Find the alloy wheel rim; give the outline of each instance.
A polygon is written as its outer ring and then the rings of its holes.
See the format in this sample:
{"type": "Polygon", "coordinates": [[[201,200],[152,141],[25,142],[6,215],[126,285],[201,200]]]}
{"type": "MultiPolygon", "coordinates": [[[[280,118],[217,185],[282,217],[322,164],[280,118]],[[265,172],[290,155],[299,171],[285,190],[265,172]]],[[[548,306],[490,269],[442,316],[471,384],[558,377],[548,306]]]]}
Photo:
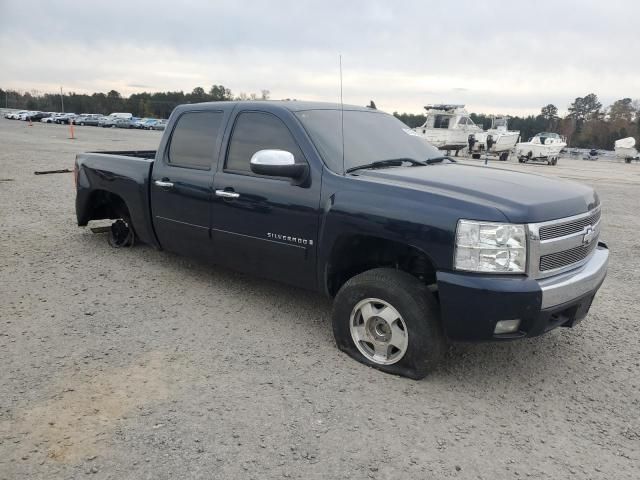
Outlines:
{"type": "Polygon", "coordinates": [[[381,365],[388,365],[395,364],[403,358],[408,348],[408,330],[402,317],[396,309],[386,301],[375,298],[367,298],[357,303],[351,313],[349,324],[352,338],[360,353],[373,363],[381,365]]]}

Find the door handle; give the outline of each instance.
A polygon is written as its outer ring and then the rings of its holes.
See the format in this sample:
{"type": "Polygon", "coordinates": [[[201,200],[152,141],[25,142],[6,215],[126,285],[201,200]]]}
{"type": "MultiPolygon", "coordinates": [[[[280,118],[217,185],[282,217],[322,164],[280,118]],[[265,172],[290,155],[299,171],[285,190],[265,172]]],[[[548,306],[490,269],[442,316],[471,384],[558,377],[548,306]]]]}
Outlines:
{"type": "Polygon", "coordinates": [[[216,190],[215,193],[216,196],[226,198],[235,199],[240,197],[240,194],[232,191],[222,190],[216,190]]]}
{"type": "Polygon", "coordinates": [[[162,180],[157,180],[153,183],[157,186],[162,188],[169,189],[173,187],[175,185],[171,182],[170,182],[162,180]]]}

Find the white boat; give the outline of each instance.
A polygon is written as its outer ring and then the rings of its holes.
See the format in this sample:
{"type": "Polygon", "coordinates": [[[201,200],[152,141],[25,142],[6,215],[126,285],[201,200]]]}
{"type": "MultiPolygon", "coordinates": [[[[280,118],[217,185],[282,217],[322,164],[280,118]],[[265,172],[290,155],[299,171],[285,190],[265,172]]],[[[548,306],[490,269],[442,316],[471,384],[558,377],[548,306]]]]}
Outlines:
{"type": "Polygon", "coordinates": [[[543,132],[537,134],[528,142],[523,142],[517,143],[515,147],[518,160],[522,163],[529,161],[546,161],[549,165],[553,165],[557,164],[558,157],[562,149],[567,147],[566,138],[556,133],[543,132]]]}
{"type": "Polygon", "coordinates": [[[472,157],[478,158],[482,152],[494,153],[499,156],[500,160],[506,161],[510,152],[517,143],[520,136],[520,131],[508,131],[507,118],[503,116],[494,116],[492,120],[491,128],[483,132],[471,134],[468,140],[469,148],[472,157]]]}
{"type": "Polygon", "coordinates": [[[422,126],[412,129],[417,133],[438,149],[448,151],[458,151],[468,146],[468,141],[469,135],[482,132],[482,129],[476,125],[469,116],[468,112],[464,109],[464,105],[446,104],[425,105],[426,115],[426,121],[422,126]]]}
{"type": "Polygon", "coordinates": [[[639,153],[635,146],[636,142],[634,137],[629,137],[621,139],[614,142],[614,147],[615,153],[617,157],[623,159],[629,163],[632,159],[638,159],[639,153]]]}

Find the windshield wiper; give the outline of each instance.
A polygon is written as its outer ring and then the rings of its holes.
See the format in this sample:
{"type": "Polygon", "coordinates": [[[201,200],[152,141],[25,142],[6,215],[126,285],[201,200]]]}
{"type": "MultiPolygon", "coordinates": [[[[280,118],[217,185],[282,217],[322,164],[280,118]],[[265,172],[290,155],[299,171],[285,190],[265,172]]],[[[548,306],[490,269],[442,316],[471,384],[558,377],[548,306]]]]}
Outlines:
{"type": "Polygon", "coordinates": [[[456,163],[456,160],[449,156],[438,156],[440,157],[435,157],[427,159],[425,162],[428,166],[429,165],[436,163],[441,163],[445,160],[447,160],[453,163],[456,163]]]}
{"type": "Polygon", "coordinates": [[[369,169],[382,168],[396,166],[400,166],[404,163],[410,163],[414,166],[425,166],[429,163],[409,158],[397,158],[395,159],[391,159],[376,161],[371,163],[358,166],[352,167],[346,170],[345,169],[345,173],[350,173],[362,169],[369,169]]]}

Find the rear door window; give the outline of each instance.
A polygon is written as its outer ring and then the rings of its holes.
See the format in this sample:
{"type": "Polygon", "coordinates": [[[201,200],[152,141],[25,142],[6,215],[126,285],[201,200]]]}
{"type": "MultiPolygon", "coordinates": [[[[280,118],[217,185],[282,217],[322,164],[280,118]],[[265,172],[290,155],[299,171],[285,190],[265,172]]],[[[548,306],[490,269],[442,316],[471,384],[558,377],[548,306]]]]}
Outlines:
{"type": "Polygon", "coordinates": [[[218,142],[221,131],[223,112],[213,111],[202,111],[200,112],[186,112],[180,116],[173,131],[168,152],[168,164],[174,166],[208,170],[218,162],[218,142]]]}

